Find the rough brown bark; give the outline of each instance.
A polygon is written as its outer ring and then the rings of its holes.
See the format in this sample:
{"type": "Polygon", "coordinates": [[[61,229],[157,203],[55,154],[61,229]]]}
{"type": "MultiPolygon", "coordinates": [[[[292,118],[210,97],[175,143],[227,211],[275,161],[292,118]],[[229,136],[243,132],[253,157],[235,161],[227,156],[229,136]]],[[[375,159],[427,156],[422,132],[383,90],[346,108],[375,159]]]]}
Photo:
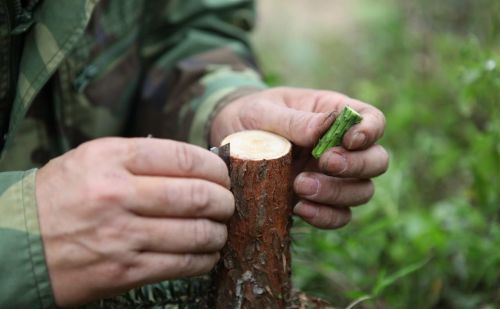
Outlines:
{"type": "MultiPolygon", "coordinates": [[[[215,272],[215,284],[217,292],[215,296],[216,308],[286,308],[290,300],[291,290],[291,273],[290,240],[289,232],[291,225],[291,146],[281,157],[270,159],[246,159],[233,155],[233,144],[231,144],[230,173],[232,190],[236,200],[236,210],[228,225],[229,238],[226,246],[222,252],[222,258],[215,272]]],[[[255,142],[257,148],[260,141],[249,139],[249,143],[255,142]]]]}

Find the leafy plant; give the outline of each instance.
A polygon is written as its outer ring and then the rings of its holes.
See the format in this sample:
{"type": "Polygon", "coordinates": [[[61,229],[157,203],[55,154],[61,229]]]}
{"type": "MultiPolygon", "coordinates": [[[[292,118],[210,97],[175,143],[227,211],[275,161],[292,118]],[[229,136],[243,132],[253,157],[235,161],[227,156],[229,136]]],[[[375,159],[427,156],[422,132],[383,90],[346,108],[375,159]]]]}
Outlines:
{"type": "Polygon", "coordinates": [[[340,307],[355,303],[355,308],[494,308],[500,305],[500,9],[500,2],[492,0],[465,1],[358,0],[344,13],[352,15],[354,26],[346,28],[345,33],[322,32],[291,43],[283,40],[282,30],[267,30],[257,38],[258,48],[266,73],[270,73],[272,83],[298,85],[336,90],[372,103],[385,113],[387,120],[386,134],[381,142],[391,153],[391,167],[385,175],[375,180],[377,191],[370,205],[354,209],[353,222],[347,227],[334,232],[316,230],[301,222],[296,222],[294,233],[294,279],[296,287],[327,300],[340,307]]]}

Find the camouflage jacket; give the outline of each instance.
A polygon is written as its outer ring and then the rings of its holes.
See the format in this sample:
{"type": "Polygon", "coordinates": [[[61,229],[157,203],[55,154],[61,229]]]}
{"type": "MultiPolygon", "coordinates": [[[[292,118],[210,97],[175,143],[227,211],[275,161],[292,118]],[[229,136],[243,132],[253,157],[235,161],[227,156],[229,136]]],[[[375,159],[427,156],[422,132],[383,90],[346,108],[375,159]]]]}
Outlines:
{"type": "MultiPolygon", "coordinates": [[[[248,0],[0,0],[0,129],[1,133],[0,190],[0,308],[43,308],[55,306],[44,255],[37,216],[35,193],[36,168],[85,141],[104,136],[152,136],[183,140],[205,146],[211,119],[218,107],[234,98],[265,87],[256,72],[248,41],[248,32],[254,24],[254,3],[248,0]]],[[[130,293],[128,301],[149,302],[158,294],[168,299],[179,285],[171,287],[171,291],[165,291],[166,282],[151,289],[139,289],[130,293]]],[[[183,289],[197,289],[192,286],[183,289]]]]}

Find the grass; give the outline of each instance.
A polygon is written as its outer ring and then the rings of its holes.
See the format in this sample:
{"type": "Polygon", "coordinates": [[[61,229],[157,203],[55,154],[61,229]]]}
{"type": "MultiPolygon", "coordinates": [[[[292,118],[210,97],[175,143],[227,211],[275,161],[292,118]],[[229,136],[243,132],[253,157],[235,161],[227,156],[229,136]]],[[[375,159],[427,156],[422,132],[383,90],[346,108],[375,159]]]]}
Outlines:
{"type": "MultiPolygon", "coordinates": [[[[257,33],[256,45],[268,82],[277,85],[283,84],[336,90],[374,104],[386,114],[387,122],[386,134],[381,142],[391,153],[391,167],[385,175],[376,179],[376,195],[369,205],[354,209],[354,221],[347,227],[337,231],[319,231],[297,221],[294,231],[294,280],[296,287],[330,301],[338,307],[375,308],[500,308],[500,65],[500,2],[492,0],[399,1],[391,0],[376,1],[358,0],[351,3],[344,13],[353,16],[338,27],[343,31],[326,31],[321,19],[307,25],[313,30],[295,40],[292,35],[285,35],[289,22],[280,12],[267,13],[267,18],[276,18],[275,27],[257,33]]],[[[307,11],[301,10],[300,14],[315,14],[313,4],[307,11]]]]}

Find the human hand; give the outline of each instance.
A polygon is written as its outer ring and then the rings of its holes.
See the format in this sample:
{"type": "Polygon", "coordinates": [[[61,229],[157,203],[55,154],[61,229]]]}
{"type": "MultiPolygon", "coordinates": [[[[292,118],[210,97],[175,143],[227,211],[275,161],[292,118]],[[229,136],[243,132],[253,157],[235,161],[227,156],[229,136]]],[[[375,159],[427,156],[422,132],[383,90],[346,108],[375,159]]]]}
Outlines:
{"type": "Polygon", "coordinates": [[[211,270],[219,258],[219,251],[227,240],[227,231],[224,223],[234,212],[234,199],[229,189],[229,180],[227,168],[222,160],[210,152],[198,147],[174,141],[142,138],[129,139],[105,138],[89,142],[51,161],[38,171],[36,178],[36,194],[42,235],[49,272],[57,306],[74,306],[129,290],[134,287],[148,283],[205,273],[211,270]]]}
{"type": "Polygon", "coordinates": [[[379,110],[370,105],[335,92],[292,88],[275,88],[239,98],[222,109],[214,118],[211,130],[211,143],[217,146],[225,136],[241,130],[258,129],[270,131],[286,137],[298,147],[294,152],[295,177],[293,187],[298,199],[294,212],[308,222],[320,228],[338,228],[348,223],[351,218],[350,206],[364,204],[370,200],[374,192],[373,182],[369,179],[385,172],[388,166],[389,156],[385,149],[375,143],[383,135],[385,124],[385,117],[379,110]],[[316,161],[311,155],[311,149],[346,104],[351,106],[363,116],[362,122],[351,128],[344,137],[342,146],[329,149],[316,161]]]}

